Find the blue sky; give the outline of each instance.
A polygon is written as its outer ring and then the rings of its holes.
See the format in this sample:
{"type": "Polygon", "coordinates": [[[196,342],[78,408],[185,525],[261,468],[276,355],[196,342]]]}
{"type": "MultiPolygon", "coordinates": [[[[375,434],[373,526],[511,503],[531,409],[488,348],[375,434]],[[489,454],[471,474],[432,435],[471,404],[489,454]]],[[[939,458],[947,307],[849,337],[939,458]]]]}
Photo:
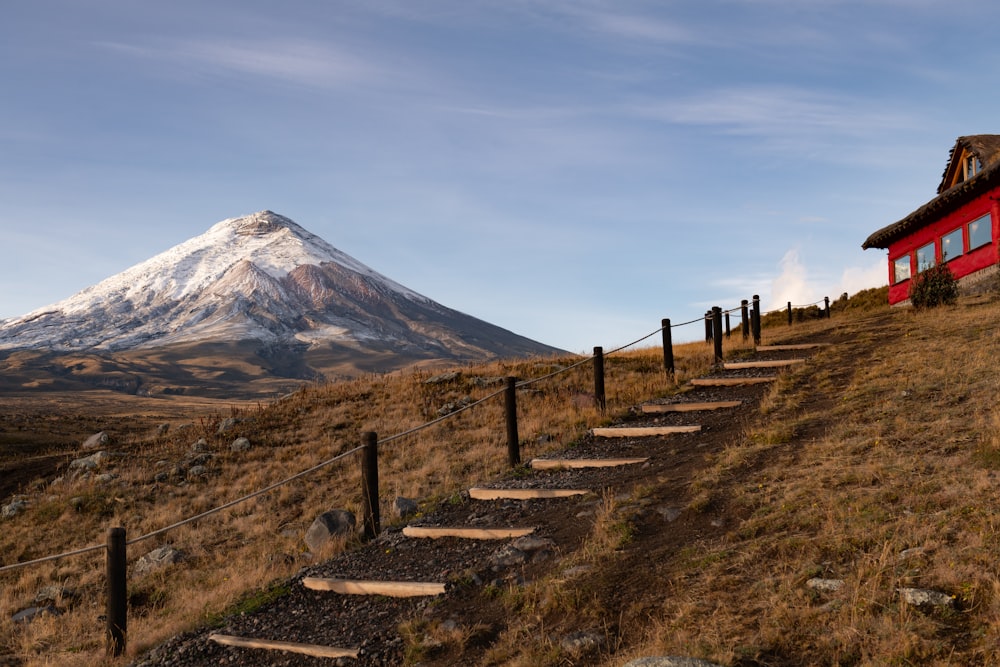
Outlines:
{"type": "MultiPolygon", "coordinates": [[[[266,209],[285,215],[390,278],[449,306],[547,343],[575,351],[617,346],[656,329],[664,316],[680,322],[759,293],[766,309],[886,283],[883,252],[859,249],[867,234],[904,216],[932,197],[957,136],[999,132],[999,47],[992,35],[1000,5],[984,0],[744,0],[608,1],[519,0],[219,1],[39,0],[6,4],[0,30],[0,248],[0,317],[17,316],[60,299],[202,232],[220,220],[266,209]]],[[[675,339],[696,339],[704,330],[676,330],[675,339]]]]}

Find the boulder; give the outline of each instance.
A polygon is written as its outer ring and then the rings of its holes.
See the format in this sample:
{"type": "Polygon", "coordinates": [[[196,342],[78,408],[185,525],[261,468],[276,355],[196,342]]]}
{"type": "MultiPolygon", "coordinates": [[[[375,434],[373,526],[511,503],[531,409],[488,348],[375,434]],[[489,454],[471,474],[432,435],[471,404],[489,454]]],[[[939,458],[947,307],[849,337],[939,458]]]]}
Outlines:
{"type": "Polygon", "coordinates": [[[311,551],[316,551],[322,548],[333,536],[350,536],[356,531],[356,518],[352,512],[341,509],[336,509],[324,513],[316,517],[305,534],[304,541],[311,551]]]}
{"type": "Polygon", "coordinates": [[[25,498],[15,497],[10,504],[3,505],[0,509],[0,518],[7,519],[13,518],[28,506],[28,502],[25,498]]]}
{"type": "Polygon", "coordinates": [[[134,574],[144,574],[161,569],[173,564],[180,562],[183,558],[182,552],[170,546],[165,546],[153,550],[142,556],[136,563],[133,568],[134,574]]]}
{"type": "Polygon", "coordinates": [[[457,371],[453,371],[449,372],[445,372],[427,379],[423,383],[429,385],[442,384],[454,381],[461,377],[461,373],[457,371]]]}
{"type": "Polygon", "coordinates": [[[195,442],[191,445],[191,451],[197,453],[208,452],[209,446],[205,438],[200,438],[195,442]]]}
{"type": "Polygon", "coordinates": [[[86,450],[93,449],[100,447],[106,447],[110,442],[110,437],[106,432],[102,431],[92,435],[85,440],[82,445],[82,448],[86,450]]]}
{"type": "Polygon", "coordinates": [[[844,580],[836,579],[812,578],[806,582],[806,586],[815,590],[822,592],[835,592],[841,589],[844,585],[844,580]]]}
{"type": "Polygon", "coordinates": [[[101,450],[87,457],[73,460],[69,465],[69,469],[73,471],[84,472],[88,472],[92,471],[104,463],[110,456],[107,451],[101,450]]]}
{"type": "Polygon", "coordinates": [[[52,615],[57,616],[62,614],[56,607],[50,605],[34,606],[23,609],[15,613],[11,618],[12,622],[16,624],[27,624],[44,615],[52,615]]]}
{"type": "Polygon", "coordinates": [[[417,502],[411,499],[399,496],[397,496],[394,500],[392,507],[392,515],[397,518],[405,518],[416,514],[418,510],[418,506],[417,502]]]}
{"type": "Polygon", "coordinates": [[[906,603],[915,606],[940,607],[949,607],[954,606],[954,597],[945,593],[938,591],[926,589],[912,588],[899,588],[898,591],[902,600],[906,603]]]}
{"type": "Polygon", "coordinates": [[[244,437],[239,437],[232,442],[230,446],[230,450],[234,452],[244,452],[250,450],[252,447],[251,443],[248,438],[244,437]]]}
{"type": "Polygon", "coordinates": [[[499,547],[490,557],[490,564],[497,568],[510,567],[523,564],[528,561],[528,554],[524,551],[517,548],[509,544],[499,547]]]}

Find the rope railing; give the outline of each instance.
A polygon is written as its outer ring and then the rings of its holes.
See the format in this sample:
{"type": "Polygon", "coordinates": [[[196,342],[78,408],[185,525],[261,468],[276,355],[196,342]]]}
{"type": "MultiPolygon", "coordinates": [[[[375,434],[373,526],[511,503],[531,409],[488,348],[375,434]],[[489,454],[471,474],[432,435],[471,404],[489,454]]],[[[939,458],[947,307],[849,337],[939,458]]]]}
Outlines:
{"type": "MultiPolygon", "coordinates": [[[[468,411],[505,393],[508,426],[508,447],[511,465],[520,464],[517,438],[515,389],[524,388],[570,371],[593,362],[595,366],[595,400],[601,411],[605,409],[603,367],[603,359],[647,340],[660,333],[664,339],[665,368],[671,376],[674,372],[672,346],[669,333],[672,329],[704,322],[709,339],[716,339],[716,361],[721,362],[721,316],[726,315],[726,336],[730,335],[728,314],[743,311],[744,339],[753,327],[754,342],[759,343],[761,316],[781,312],[784,308],[760,314],[758,297],[754,295],[754,309],[748,319],[748,301],[744,300],[740,306],[724,310],[716,306],[704,316],[676,324],[664,319],[661,327],[633,341],[615,348],[605,354],[600,347],[595,347],[593,357],[585,357],[574,363],[537,377],[525,380],[507,379],[507,387],[493,392],[475,401],[457,408],[437,418],[379,440],[372,432],[368,444],[355,447],[266,486],[205,511],[129,540],[124,541],[124,529],[117,528],[120,548],[149,540],[198,521],[268,493],[360,452],[375,456],[375,501],[377,505],[377,447],[417,433],[468,411]]],[[[110,536],[107,544],[98,544],[0,567],[2,573],[74,556],[101,551],[108,551],[110,579],[113,541],[110,536]]],[[[787,305],[790,325],[792,320],[792,308],[804,309],[825,302],[827,318],[829,315],[829,298],[802,306],[787,305]]],[[[109,633],[123,643],[113,646],[115,655],[120,655],[125,640],[109,627],[109,633]]],[[[365,492],[366,511],[370,511],[371,498],[365,492]]],[[[124,578],[124,557],[119,555],[122,562],[120,578],[124,578]]],[[[365,534],[370,535],[367,515],[365,534]]],[[[362,477],[366,476],[366,468],[363,462],[362,477]]],[[[370,482],[363,480],[366,490],[370,482]]],[[[375,521],[377,534],[377,509],[375,521]]]]}

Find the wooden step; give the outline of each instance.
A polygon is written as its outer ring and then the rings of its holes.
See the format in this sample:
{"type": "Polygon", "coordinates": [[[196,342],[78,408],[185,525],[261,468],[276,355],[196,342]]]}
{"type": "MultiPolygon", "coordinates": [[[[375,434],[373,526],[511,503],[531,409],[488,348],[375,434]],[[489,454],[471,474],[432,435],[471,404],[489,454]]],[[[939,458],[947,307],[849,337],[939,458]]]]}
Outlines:
{"type": "Polygon", "coordinates": [[[566,468],[567,469],[573,469],[614,467],[627,465],[640,464],[647,462],[649,457],[641,458],[599,459],[532,459],[528,464],[530,468],[541,470],[566,468]]]}
{"type": "Polygon", "coordinates": [[[329,591],[347,595],[380,595],[390,597],[408,597],[441,595],[445,593],[445,584],[434,582],[419,582],[352,580],[328,578],[304,577],[302,581],[303,585],[310,590],[329,591]]]}
{"type": "Polygon", "coordinates": [[[457,537],[467,539],[475,539],[486,540],[516,538],[534,533],[534,528],[476,528],[405,526],[402,531],[404,536],[416,538],[426,538],[435,539],[445,537],[457,537]]]}
{"type": "Polygon", "coordinates": [[[701,425],[684,425],[682,426],[633,427],[619,427],[593,428],[592,432],[595,437],[606,437],[610,438],[627,437],[659,436],[680,433],[689,433],[701,431],[701,425]]]}
{"type": "Polygon", "coordinates": [[[776,377],[749,377],[745,378],[698,378],[690,380],[690,384],[694,386],[736,386],[757,384],[761,384],[775,381],[776,377]]]}
{"type": "Polygon", "coordinates": [[[645,404],[641,406],[643,412],[648,414],[697,411],[702,411],[722,409],[738,407],[742,405],[742,401],[716,401],[714,402],[700,402],[664,404],[645,404]]]}
{"type": "Polygon", "coordinates": [[[756,346],[756,351],[790,351],[814,349],[820,347],[827,347],[831,345],[830,343],[806,343],[802,344],[790,344],[768,345],[756,346]]]}
{"type": "Polygon", "coordinates": [[[590,490],[582,489],[534,489],[530,488],[496,489],[474,487],[469,490],[470,498],[479,500],[517,499],[517,500],[561,498],[588,494],[590,490]]]}
{"type": "Polygon", "coordinates": [[[805,359],[796,358],[798,359],[774,360],[770,360],[743,362],[727,362],[723,364],[724,369],[731,370],[758,368],[778,368],[801,364],[805,363],[805,359]]]}
{"type": "Polygon", "coordinates": [[[222,645],[249,648],[271,650],[279,650],[316,657],[335,658],[358,658],[359,648],[340,648],[311,644],[283,641],[243,638],[234,636],[218,634],[210,634],[209,640],[222,645]]]}

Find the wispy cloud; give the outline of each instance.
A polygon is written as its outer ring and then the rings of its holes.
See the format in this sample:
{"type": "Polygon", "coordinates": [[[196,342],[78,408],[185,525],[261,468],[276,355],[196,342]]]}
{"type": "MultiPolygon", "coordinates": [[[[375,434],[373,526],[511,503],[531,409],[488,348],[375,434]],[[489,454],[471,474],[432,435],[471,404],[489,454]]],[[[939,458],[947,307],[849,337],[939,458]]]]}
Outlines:
{"type": "Polygon", "coordinates": [[[325,43],[296,40],[269,39],[238,43],[212,40],[187,40],[158,45],[140,46],[134,44],[103,42],[101,46],[132,57],[157,61],[206,75],[223,77],[232,76],[256,77],[289,84],[320,88],[331,88],[378,80],[385,76],[385,70],[371,61],[325,43]]]}

